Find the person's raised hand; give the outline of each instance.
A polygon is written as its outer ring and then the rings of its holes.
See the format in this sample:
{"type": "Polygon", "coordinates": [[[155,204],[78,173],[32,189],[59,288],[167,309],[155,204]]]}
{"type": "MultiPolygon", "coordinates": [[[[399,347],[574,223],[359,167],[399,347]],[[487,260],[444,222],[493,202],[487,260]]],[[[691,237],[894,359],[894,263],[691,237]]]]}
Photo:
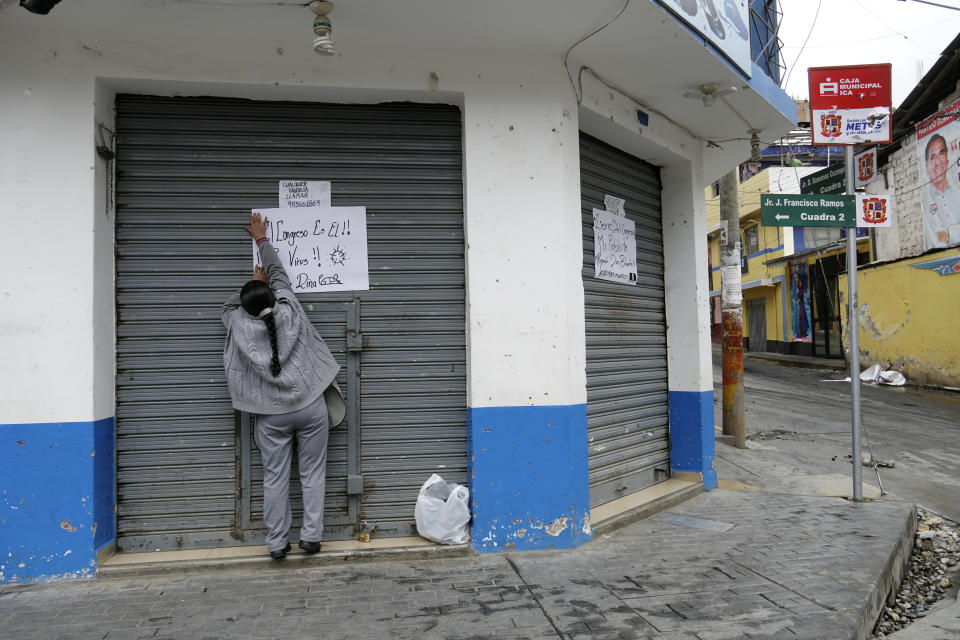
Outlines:
{"type": "Polygon", "coordinates": [[[267,218],[263,217],[258,213],[252,213],[250,217],[250,224],[244,227],[254,239],[258,239],[266,237],[266,225],[268,221],[267,218]]]}
{"type": "Polygon", "coordinates": [[[253,275],[253,280],[258,280],[269,284],[269,280],[263,269],[261,265],[255,265],[253,275]]]}

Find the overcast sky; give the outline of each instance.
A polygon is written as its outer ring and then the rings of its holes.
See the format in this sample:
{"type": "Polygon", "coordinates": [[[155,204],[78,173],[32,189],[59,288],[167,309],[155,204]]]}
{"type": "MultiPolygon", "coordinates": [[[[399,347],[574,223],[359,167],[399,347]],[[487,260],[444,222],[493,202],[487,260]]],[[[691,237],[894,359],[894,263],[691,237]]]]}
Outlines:
{"type": "MultiPolygon", "coordinates": [[[[894,107],[899,105],[908,95],[918,80],[936,61],[943,49],[960,31],[960,11],[936,7],[910,0],[780,0],[783,10],[780,36],[783,42],[783,57],[790,77],[784,89],[792,98],[808,98],[807,67],[879,63],[892,62],[893,96],[894,107]],[[809,35],[809,40],[801,54],[801,48],[809,35]],[[818,4],[821,11],[814,22],[818,4]]],[[[960,10],[960,0],[934,0],[940,4],[955,6],[960,10]]]]}

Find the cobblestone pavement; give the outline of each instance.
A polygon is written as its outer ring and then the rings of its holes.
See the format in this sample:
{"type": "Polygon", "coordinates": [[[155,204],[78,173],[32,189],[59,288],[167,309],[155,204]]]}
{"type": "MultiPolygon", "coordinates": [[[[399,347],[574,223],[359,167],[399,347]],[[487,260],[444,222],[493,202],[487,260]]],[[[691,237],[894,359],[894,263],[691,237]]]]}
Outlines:
{"type": "Polygon", "coordinates": [[[858,630],[867,600],[905,531],[913,506],[899,502],[853,503],[833,498],[789,496],[715,490],[698,496],[668,512],[695,517],[686,524],[672,524],[658,516],[631,524],[573,550],[500,554],[446,559],[307,566],[300,568],[236,569],[6,587],[0,588],[0,636],[6,640],[128,639],[229,640],[384,638],[518,639],[523,638],[705,640],[732,638],[853,638],[858,630]],[[735,524],[729,531],[716,531],[716,522],[735,524]]]}

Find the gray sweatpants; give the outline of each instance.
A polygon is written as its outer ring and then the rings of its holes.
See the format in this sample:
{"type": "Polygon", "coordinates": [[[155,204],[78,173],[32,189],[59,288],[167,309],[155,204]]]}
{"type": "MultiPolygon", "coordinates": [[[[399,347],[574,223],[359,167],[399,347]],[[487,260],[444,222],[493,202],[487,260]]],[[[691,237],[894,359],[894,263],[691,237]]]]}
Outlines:
{"type": "Polygon", "coordinates": [[[328,419],[326,402],[322,393],[317,400],[303,409],[285,414],[258,416],[257,438],[263,462],[264,483],[264,522],[268,529],[266,545],[269,552],[286,548],[292,518],[289,502],[289,486],[293,438],[297,438],[299,454],[298,458],[303,500],[304,514],[299,540],[310,542],[321,541],[323,529],[328,433],[328,419]]]}

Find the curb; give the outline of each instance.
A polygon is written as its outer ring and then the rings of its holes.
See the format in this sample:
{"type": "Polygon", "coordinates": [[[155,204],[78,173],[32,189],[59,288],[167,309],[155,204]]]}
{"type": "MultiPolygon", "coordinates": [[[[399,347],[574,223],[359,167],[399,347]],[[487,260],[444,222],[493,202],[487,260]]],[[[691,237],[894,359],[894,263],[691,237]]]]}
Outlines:
{"type": "MultiPolygon", "coordinates": [[[[409,561],[471,557],[480,555],[467,544],[458,545],[438,545],[418,547],[403,547],[369,550],[331,551],[308,555],[297,553],[288,554],[283,561],[277,561],[265,555],[254,557],[198,559],[177,561],[155,562],[110,566],[100,566],[96,576],[102,580],[215,570],[246,569],[285,570],[353,563],[368,563],[382,561],[409,561]]],[[[613,516],[593,525],[593,537],[601,536],[670,508],[688,500],[705,491],[701,483],[679,490],[613,516]]]]}
{"type": "Polygon", "coordinates": [[[321,552],[309,555],[298,553],[289,554],[281,561],[274,560],[267,555],[255,557],[200,559],[135,564],[100,567],[96,575],[101,580],[214,570],[246,569],[283,570],[297,569],[337,564],[434,559],[464,557],[476,555],[469,544],[456,545],[442,545],[418,547],[402,547],[385,549],[321,552]]]}
{"type": "MultiPolygon", "coordinates": [[[[840,372],[849,372],[849,364],[843,359],[812,358],[804,356],[793,356],[768,352],[751,352],[744,350],[742,353],[744,361],[762,362],[786,366],[811,369],[828,370],[840,372]]],[[[721,349],[712,349],[712,356],[715,361],[719,361],[722,356],[721,349]]]]}
{"type": "Polygon", "coordinates": [[[702,482],[679,490],[618,514],[600,522],[593,524],[593,538],[608,534],[641,519],[645,519],[675,506],[705,492],[702,482]]]}
{"type": "Polygon", "coordinates": [[[887,561],[879,577],[869,592],[860,616],[856,623],[852,639],[857,640],[865,640],[872,636],[872,631],[880,615],[888,600],[895,595],[907,570],[913,549],[917,523],[917,506],[913,504],[899,539],[894,545],[887,561]]]}

